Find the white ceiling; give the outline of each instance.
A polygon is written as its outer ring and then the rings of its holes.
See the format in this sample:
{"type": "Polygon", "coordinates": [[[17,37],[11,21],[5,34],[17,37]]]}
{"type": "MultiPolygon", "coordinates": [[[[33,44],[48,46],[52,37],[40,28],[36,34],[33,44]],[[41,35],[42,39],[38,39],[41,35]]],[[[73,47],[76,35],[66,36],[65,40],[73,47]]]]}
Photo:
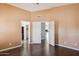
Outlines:
{"type": "Polygon", "coordinates": [[[39,5],[38,5],[35,3],[9,3],[9,4],[20,8],[28,11],[35,12],[33,11],[38,11],[51,8],[61,6],[69,4],[67,3],[39,3],[39,5]]]}

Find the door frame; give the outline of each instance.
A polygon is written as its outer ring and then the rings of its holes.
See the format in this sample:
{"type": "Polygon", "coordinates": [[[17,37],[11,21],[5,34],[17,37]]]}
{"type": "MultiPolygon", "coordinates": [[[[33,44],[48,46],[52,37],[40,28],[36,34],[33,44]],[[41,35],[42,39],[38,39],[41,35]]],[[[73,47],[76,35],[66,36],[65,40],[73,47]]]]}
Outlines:
{"type": "MultiPolygon", "coordinates": [[[[28,44],[30,44],[30,22],[28,21],[21,21],[21,28],[22,26],[25,27],[26,30],[26,25],[28,25],[28,44]]],[[[21,45],[23,43],[22,40],[22,31],[21,32],[21,45]]],[[[25,36],[23,37],[25,37],[24,41],[26,41],[26,33],[25,36]]],[[[21,29],[22,30],[22,27],[21,29]]],[[[26,32],[26,31],[25,30],[25,32],[26,32]]]]}
{"type": "Polygon", "coordinates": [[[48,27],[45,28],[48,29],[49,32],[46,34],[49,36],[47,40],[46,38],[47,43],[53,46],[55,46],[55,22],[53,21],[37,21],[40,22],[45,22],[48,27]],[[52,26],[52,27],[51,28],[51,26],[52,26]],[[52,37],[52,35],[53,35],[53,36],[52,37]]]}
{"type": "Polygon", "coordinates": [[[55,46],[55,28],[54,21],[34,21],[31,23],[36,22],[44,22],[48,24],[48,28],[49,32],[48,35],[49,33],[49,38],[48,39],[50,40],[47,40],[50,45],[55,46]],[[52,26],[52,27],[51,28],[51,26],[52,26]],[[53,35],[53,36],[52,37],[52,35],[53,35]],[[51,43],[51,41],[52,41],[52,42],[51,43]]]}

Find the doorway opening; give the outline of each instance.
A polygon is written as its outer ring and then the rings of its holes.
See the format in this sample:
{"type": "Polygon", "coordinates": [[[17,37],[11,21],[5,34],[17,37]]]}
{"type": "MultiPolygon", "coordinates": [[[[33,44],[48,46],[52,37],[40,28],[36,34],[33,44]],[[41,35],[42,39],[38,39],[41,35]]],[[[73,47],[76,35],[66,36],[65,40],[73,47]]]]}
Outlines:
{"type": "Polygon", "coordinates": [[[54,42],[54,22],[52,21],[35,21],[37,22],[32,22],[32,43],[36,44],[34,43],[39,44],[44,44],[45,43],[50,44],[54,46],[55,45],[54,42]]]}
{"type": "Polygon", "coordinates": [[[21,23],[21,29],[22,29],[22,44],[23,44],[23,49],[25,50],[23,52],[24,54],[23,55],[25,55],[28,54],[29,51],[28,50],[32,49],[32,47],[30,47],[30,44],[36,44],[36,45],[39,44],[40,45],[40,48],[44,48],[44,52],[47,54],[49,53],[49,45],[55,46],[55,43],[54,43],[55,41],[54,41],[54,22],[52,21],[50,22],[50,21],[36,21],[36,22],[32,22],[32,23],[31,22],[22,21],[22,23],[21,23]],[[33,36],[31,37],[32,40],[30,40],[30,36],[33,36]],[[31,29],[32,31],[29,30],[31,29]],[[27,48],[30,47],[29,49],[27,48]],[[27,53],[25,53],[26,51],[27,53]],[[30,27],[32,27],[30,28],[30,27]],[[30,32],[32,32],[30,33],[30,32]],[[32,26],[31,26],[32,25],[32,26]],[[31,42],[30,41],[31,41],[31,42]],[[28,49],[28,50],[27,49],[28,49]]]}
{"type": "Polygon", "coordinates": [[[41,22],[41,44],[44,45],[48,42],[49,44],[49,22],[41,22]]]}
{"type": "Polygon", "coordinates": [[[30,22],[25,21],[21,21],[21,27],[22,39],[22,43],[27,42],[29,45],[30,41],[30,22]]]}
{"type": "Polygon", "coordinates": [[[22,51],[22,55],[29,55],[29,50],[30,38],[30,22],[25,21],[21,21],[21,28],[22,38],[21,42],[22,40],[22,48],[23,46],[22,51]]]}

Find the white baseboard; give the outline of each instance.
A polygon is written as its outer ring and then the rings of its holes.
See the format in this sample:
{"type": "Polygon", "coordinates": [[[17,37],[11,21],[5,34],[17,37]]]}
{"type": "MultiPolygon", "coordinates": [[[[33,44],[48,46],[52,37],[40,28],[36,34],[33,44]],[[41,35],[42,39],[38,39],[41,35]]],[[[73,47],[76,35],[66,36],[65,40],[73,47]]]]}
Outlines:
{"type": "Polygon", "coordinates": [[[75,48],[71,47],[58,44],[55,45],[59,46],[71,49],[78,51],[79,51],[79,49],[77,48],[75,48]]]}
{"type": "Polygon", "coordinates": [[[50,45],[55,46],[54,44],[50,44],[49,42],[50,45]]]}
{"type": "Polygon", "coordinates": [[[0,52],[9,50],[17,48],[22,46],[23,45],[19,45],[17,46],[11,47],[9,48],[1,49],[0,52]]]}

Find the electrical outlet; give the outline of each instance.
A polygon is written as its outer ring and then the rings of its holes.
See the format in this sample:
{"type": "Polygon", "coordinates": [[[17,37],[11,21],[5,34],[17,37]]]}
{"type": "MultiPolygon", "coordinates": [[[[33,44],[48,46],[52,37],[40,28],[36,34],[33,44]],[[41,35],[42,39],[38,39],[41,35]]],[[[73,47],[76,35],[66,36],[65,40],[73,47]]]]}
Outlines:
{"type": "Polygon", "coordinates": [[[12,45],[12,43],[9,43],[9,45],[12,45]]]}

